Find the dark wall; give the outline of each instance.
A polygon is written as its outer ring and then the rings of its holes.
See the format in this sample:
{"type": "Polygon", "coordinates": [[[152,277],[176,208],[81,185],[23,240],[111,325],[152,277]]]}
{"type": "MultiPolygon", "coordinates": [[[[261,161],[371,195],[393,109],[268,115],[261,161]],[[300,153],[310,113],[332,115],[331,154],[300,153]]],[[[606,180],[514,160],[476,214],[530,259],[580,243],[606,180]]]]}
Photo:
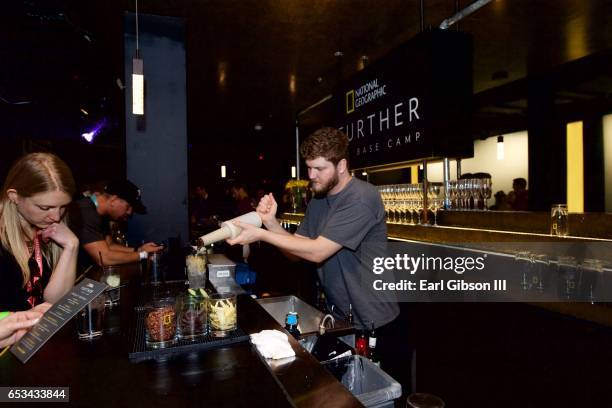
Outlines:
{"type": "Polygon", "coordinates": [[[124,52],[126,87],[125,93],[127,177],[141,188],[143,201],[149,212],[144,216],[135,215],[129,226],[129,240],[137,243],[142,239],[159,241],[171,237],[179,236],[184,240],[188,239],[188,223],[187,200],[188,189],[187,166],[186,80],[184,32],[186,27],[182,19],[139,14],[139,41],[140,55],[144,62],[145,90],[145,118],[138,118],[132,114],[131,80],[132,72],[132,59],[135,54],[135,15],[127,12],[124,22],[125,31],[124,52]]]}

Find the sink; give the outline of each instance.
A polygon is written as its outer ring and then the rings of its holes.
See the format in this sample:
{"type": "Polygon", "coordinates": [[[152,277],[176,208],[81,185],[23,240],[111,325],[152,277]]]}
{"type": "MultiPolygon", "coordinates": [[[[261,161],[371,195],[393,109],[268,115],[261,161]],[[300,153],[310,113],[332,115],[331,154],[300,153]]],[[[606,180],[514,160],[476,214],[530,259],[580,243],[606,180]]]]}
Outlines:
{"type": "Polygon", "coordinates": [[[325,316],[322,312],[295,296],[290,296],[285,296],[257,299],[257,301],[281,326],[285,327],[285,320],[288,313],[293,311],[298,313],[299,318],[298,323],[298,327],[302,338],[319,334],[319,326],[321,319],[325,316]]]}
{"type": "Polygon", "coordinates": [[[284,328],[286,316],[289,312],[293,311],[297,312],[299,317],[298,324],[298,328],[301,334],[298,341],[303,348],[321,361],[328,360],[344,354],[350,349],[346,342],[342,342],[340,336],[354,333],[353,327],[344,321],[336,320],[332,328],[331,322],[327,319],[325,334],[321,337],[319,329],[320,323],[325,314],[294,295],[289,296],[285,296],[257,299],[257,302],[284,328]]]}

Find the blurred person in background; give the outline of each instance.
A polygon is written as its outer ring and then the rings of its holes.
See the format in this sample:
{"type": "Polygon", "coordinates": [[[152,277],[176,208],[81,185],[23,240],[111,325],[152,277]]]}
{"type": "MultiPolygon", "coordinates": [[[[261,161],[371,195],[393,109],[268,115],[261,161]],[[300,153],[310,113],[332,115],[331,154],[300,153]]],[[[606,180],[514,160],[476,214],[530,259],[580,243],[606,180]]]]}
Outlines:
{"type": "Polygon", "coordinates": [[[146,209],[141,200],[141,193],[137,186],[127,179],[110,181],[101,192],[95,192],[88,197],[84,197],[74,202],[70,209],[70,226],[77,235],[81,243],[81,248],[79,262],[83,268],[94,263],[100,265],[116,265],[134,263],[147,258],[149,254],[161,251],[164,247],[151,242],[145,243],[137,248],[120,245],[112,241],[110,226],[110,221],[126,222],[133,213],[146,214],[146,209]]]}
{"type": "Polygon", "coordinates": [[[527,211],[529,206],[528,199],[527,181],[523,178],[515,178],[513,181],[513,190],[507,196],[507,200],[511,207],[515,211],[527,211]]]}

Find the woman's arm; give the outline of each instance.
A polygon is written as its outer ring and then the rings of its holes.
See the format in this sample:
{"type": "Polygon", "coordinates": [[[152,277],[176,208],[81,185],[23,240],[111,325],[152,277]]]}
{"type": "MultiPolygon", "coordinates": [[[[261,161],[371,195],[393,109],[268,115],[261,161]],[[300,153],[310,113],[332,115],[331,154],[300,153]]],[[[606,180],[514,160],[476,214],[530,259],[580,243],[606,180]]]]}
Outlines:
{"type": "Polygon", "coordinates": [[[59,259],[53,270],[48,284],[44,291],[44,300],[48,302],[55,303],[73,287],[76,277],[76,271],[79,242],[77,238],[65,224],[60,223],[56,223],[41,231],[41,236],[43,240],[51,239],[63,248],[59,259]]]}

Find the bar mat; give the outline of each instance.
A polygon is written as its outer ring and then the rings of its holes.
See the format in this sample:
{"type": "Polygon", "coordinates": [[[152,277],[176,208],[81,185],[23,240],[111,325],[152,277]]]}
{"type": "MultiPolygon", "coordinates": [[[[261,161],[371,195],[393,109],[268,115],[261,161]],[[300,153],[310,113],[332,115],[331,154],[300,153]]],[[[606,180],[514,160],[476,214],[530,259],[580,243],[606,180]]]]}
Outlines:
{"type": "Polygon", "coordinates": [[[142,308],[136,308],[136,324],[131,336],[133,341],[128,344],[132,344],[132,348],[129,354],[129,358],[130,362],[135,363],[147,360],[164,358],[170,355],[198,351],[210,350],[248,341],[250,337],[243,330],[239,328],[226,337],[222,338],[217,338],[207,334],[195,340],[188,341],[179,339],[174,345],[165,348],[155,349],[147,348],[145,338],[145,325],[144,320],[146,311],[142,308]]]}

